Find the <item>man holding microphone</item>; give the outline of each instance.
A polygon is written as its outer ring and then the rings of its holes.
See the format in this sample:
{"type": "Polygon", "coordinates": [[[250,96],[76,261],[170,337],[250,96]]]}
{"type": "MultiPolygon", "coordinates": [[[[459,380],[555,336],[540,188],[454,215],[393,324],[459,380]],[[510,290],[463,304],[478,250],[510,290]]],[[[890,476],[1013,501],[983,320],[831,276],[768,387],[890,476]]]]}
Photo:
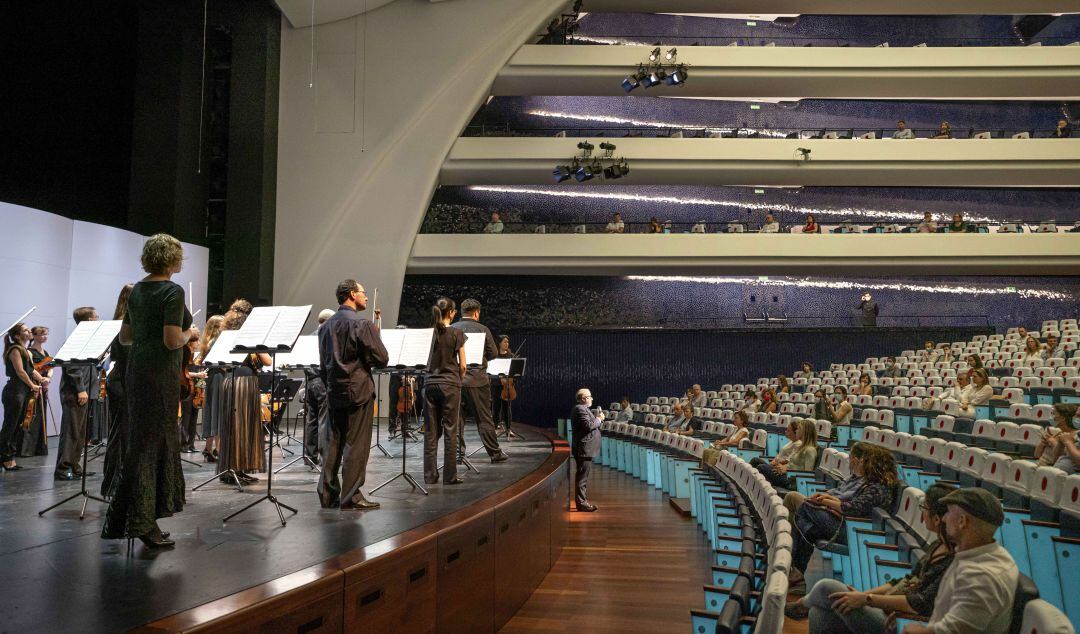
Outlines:
{"type": "Polygon", "coordinates": [[[576,465],[575,505],[578,511],[589,512],[597,511],[597,507],[589,502],[587,496],[587,482],[593,459],[600,453],[601,445],[600,425],[603,420],[603,413],[594,414],[591,409],[593,398],[588,388],[580,388],[576,394],[576,404],[571,414],[573,435],[572,452],[576,465]]]}

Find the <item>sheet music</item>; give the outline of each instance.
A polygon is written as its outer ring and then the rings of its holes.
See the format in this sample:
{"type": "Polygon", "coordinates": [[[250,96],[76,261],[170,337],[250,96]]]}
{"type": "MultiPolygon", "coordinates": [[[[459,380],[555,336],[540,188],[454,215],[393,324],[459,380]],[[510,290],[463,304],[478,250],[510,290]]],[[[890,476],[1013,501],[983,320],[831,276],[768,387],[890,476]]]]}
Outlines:
{"type": "Polygon", "coordinates": [[[302,368],[319,367],[320,363],[317,335],[306,335],[298,338],[291,352],[276,355],[277,369],[288,368],[302,368]]]}
{"type": "Polygon", "coordinates": [[[387,350],[389,359],[386,367],[397,367],[420,368],[428,366],[434,328],[424,329],[393,329],[380,332],[383,343],[387,350]]]}
{"type": "Polygon", "coordinates": [[[310,312],[311,305],[305,306],[282,306],[258,307],[253,310],[240,329],[234,343],[234,348],[243,348],[253,350],[282,350],[287,351],[292,348],[310,312]]]}
{"type": "Polygon", "coordinates": [[[57,361],[99,360],[106,352],[108,348],[116,338],[122,325],[122,320],[109,320],[107,321],[85,321],[78,324],[72,334],[54,356],[57,361]]]}
{"type": "Polygon", "coordinates": [[[511,358],[498,358],[488,361],[487,374],[494,376],[501,375],[508,375],[510,371],[510,366],[511,358]]]}
{"type": "Polygon", "coordinates": [[[481,367],[484,363],[484,352],[486,336],[484,333],[466,333],[465,356],[467,363],[467,367],[481,367]]]}
{"type": "Polygon", "coordinates": [[[239,331],[231,330],[221,332],[209,352],[204,358],[202,362],[205,365],[237,365],[242,363],[247,355],[241,353],[235,354],[231,352],[237,335],[239,331]]]}

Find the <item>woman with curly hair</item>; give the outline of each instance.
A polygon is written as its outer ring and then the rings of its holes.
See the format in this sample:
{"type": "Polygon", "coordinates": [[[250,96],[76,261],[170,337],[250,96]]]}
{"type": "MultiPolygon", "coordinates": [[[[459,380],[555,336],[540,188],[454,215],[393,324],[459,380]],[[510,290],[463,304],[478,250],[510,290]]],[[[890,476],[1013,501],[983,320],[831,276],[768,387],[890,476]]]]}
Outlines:
{"type": "Polygon", "coordinates": [[[150,548],[172,547],[175,543],[158,527],[157,520],[183,510],[185,485],[179,457],[179,441],[176,428],[180,394],[182,349],[197,333],[191,326],[192,318],[186,307],[184,289],[170,278],[181,270],[183,259],[182,244],[168,234],[155,234],[144,243],[141,262],[148,275],[135,284],[129,297],[119,337],[120,344],[129,346],[124,386],[127,396],[129,431],[116,490],[106,514],[101,536],[106,539],[137,538],[150,548]]]}

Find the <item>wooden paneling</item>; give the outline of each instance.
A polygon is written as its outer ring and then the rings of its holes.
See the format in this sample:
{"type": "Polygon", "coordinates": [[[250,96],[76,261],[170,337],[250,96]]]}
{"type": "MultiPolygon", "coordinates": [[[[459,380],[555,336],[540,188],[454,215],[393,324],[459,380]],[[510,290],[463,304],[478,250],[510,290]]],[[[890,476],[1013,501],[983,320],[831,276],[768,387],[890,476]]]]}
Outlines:
{"type": "Polygon", "coordinates": [[[438,576],[437,623],[439,632],[494,632],[494,587],[493,580],[495,559],[494,512],[489,510],[460,525],[440,533],[438,537],[438,576]]]}
{"type": "Polygon", "coordinates": [[[436,628],[436,602],[437,572],[436,553],[437,539],[433,536],[396,549],[387,554],[345,570],[344,611],[345,631],[400,632],[434,632],[436,628]]]}
{"type": "Polygon", "coordinates": [[[550,484],[552,490],[550,504],[550,532],[549,569],[554,566],[561,555],[566,541],[569,522],[569,483],[567,467],[563,467],[553,474],[550,484]]]}

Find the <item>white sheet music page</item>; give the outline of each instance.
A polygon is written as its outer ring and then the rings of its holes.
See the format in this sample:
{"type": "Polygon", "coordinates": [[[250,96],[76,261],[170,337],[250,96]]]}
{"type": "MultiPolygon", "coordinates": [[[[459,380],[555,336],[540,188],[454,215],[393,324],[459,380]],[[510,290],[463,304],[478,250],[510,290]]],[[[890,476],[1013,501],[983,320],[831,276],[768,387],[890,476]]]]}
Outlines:
{"type": "Polygon", "coordinates": [[[492,376],[505,375],[509,374],[510,368],[510,363],[512,359],[508,358],[498,358],[488,361],[487,374],[492,376]]]}
{"type": "Polygon", "coordinates": [[[302,368],[319,367],[320,363],[317,335],[306,335],[298,338],[291,352],[276,355],[278,369],[287,368],[302,368]]]}
{"type": "Polygon", "coordinates": [[[97,360],[102,357],[118,334],[123,323],[119,320],[111,320],[107,321],[87,321],[79,323],[71,335],[53,357],[59,361],[70,361],[97,360]]]}
{"type": "Polygon", "coordinates": [[[310,312],[311,306],[276,306],[255,308],[245,321],[234,343],[234,348],[242,348],[252,350],[275,350],[288,351],[293,345],[310,312]]]}
{"type": "Polygon", "coordinates": [[[388,364],[384,367],[395,367],[401,364],[399,362],[401,355],[401,350],[406,330],[402,329],[392,329],[390,330],[380,330],[380,337],[384,346],[388,353],[388,364]]]}
{"type": "Polygon", "coordinates": [[[122,325],[122,320],[108,320],[95,322],[99,325],[85,345],[82,354],[82,358],[88,358],[97,359],[102,357],[107,351],[120,332],[122,325]]]}
{"type": "Polygon", "coordinates": [[[246,355],[242,353],[235,354],[230,351],[233,349],[236,337],[239,331],[231,330],[221,332],[209,352],[203,360],[202,363],[206,365],[234,365],[242,363],[246,355]]]}
{"type": "Polygon", "coordinates": [[[278,313],[277,307],[256,307],[249,315],[239,330],[233,343],[234,347],[254,348],[264,346],[267,335],[273,325],[278,313]]]}
{"type": "Polygon", "coordinates": [[[486,336],[484,333],[466,333],[465,354],[466,361],[468,367],[479,367],[483,365],[484,351],[486,336]]]}
{"type": "Polygon", "coordinates": [[[271,348],[289,348],[293,347],[301,330],[308,319],[312,306],[307,304],[306,306],[285,306],[277,307],[279,311],[277,318],[267,335],[264,344],[271,348]]]}
{"type": "Polygon", "coordinates": [[[408,329],[402,330],[405,334],[402,344],[400,357],[397,365],[412,368],[418,368],[427,367],[430,357],[432,339],[434,334],[434,328],[427,328],[423,329],[408,329]]]}

